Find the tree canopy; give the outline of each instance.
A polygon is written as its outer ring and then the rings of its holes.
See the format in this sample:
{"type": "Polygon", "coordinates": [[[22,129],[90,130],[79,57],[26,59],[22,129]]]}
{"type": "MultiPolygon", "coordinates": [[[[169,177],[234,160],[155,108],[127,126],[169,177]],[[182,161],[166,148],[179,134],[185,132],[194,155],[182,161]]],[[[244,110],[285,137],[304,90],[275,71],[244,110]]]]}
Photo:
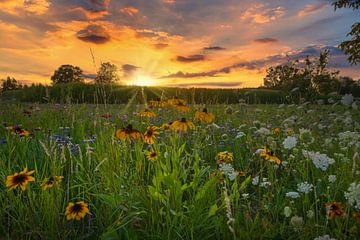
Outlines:
{"type": "Polygon", "coordinates": [[[99,70],[98,69],[97,75],[95,79],[95,83],[100,84],[107,84],[114,83],[120,79],[118,73],[118,69],[116,65],[109,62],[104,62],[106,63],[102,63],[99,70]]]}
{"type": "Polygon", "coordinates": [[[62,65],[55,71],[53,76],[51,78],[53,85],[60,84],[71,83],[78,82],[82,82],[84,81],[83,72],[79,67],[70,65],[62,65]]]}

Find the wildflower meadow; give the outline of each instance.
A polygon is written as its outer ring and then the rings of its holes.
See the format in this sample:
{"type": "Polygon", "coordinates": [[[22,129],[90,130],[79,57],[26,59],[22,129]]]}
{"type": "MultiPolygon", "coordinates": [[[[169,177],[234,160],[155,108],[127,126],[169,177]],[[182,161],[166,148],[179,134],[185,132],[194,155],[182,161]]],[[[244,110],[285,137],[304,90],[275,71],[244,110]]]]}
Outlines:
{"type": "Polygon", "coordinates": [[[339,102],[328,104],[248,105],[243,103],[234,105],[202,105],[190,104],[178,97],[165,100],[149,101],[145,104],[137,105],[43,104],[8,103],[0,106],[0,220],[0,239],[360,239],[360,113],[355,105],[339,102]]]}

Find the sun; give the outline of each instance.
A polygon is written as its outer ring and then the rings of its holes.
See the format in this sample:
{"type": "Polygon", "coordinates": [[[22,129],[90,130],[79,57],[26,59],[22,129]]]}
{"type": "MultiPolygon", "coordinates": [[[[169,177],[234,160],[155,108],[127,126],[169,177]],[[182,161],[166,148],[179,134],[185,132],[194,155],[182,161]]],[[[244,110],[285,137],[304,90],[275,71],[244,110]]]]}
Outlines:
{"type": "Polygon", "coordinates": [[[151,77],[146,75],[139,75],[135,77],[132,83],[133,85],[142,86],[152,86],[156,85],[156,84],[155,80],[151,77]]]}

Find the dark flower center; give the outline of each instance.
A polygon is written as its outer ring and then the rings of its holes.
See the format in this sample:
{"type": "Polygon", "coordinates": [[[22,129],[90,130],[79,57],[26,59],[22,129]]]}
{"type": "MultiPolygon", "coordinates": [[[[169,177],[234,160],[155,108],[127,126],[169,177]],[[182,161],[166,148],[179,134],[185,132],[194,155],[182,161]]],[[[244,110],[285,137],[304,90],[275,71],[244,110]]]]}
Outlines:
{"type": "Polygon", "coordinates": [[[204,113],[208,113],[207,109],[205,107],[203,110],[204,113]]]}
{"type": "Polygon", "coordinates": [[[184,123],[186,123],[186,118],[181,118],[181,122],[184,123]]]}
{"type": "Polygon", "coordinates": [[[76,204],[72,207],[71,212],[74,213],[78,213],[82,211],[83,210],[83,206],[80,204],[76,204]]]}
{"type": "Polygon", "coordinates": [[[26,174],[20,174],[14,177],[14,181],[16,184],[20,184],[26,181],[28,177],[26,174]]]}

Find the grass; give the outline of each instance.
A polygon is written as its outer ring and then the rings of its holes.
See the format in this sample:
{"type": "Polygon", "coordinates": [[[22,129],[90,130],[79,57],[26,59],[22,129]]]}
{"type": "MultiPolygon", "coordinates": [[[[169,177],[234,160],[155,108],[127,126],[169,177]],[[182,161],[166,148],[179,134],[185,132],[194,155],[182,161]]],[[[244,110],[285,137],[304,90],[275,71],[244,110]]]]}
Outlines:
{"type": "Polygon", "coordinates": [[[310,105],[288,105],[281,108],[277,105],[231,105],[232,113],[227,115],[229,105],[208,105],[207,109],[215,115],[215,124],[195,123],[196,128],[186,133],[162,130],[154,145],[150,146],[140,141],[131,143],[118,141],[115,137],[115,128],[126,126],[129,122],[143,133],[149,125],[160,126],[164,123],[185,117],[193,121],[195,111],[203,107],[193,104],[189,113],[181,113],[172,107],[153,109],[158,117],[151,119],[141,118],[132,113],[144,110],[144,105],[41,104],[32,109],[31,117],[24,115],[23,111],[30,108],[28,104],[7,103],[0,106],[0,121],[9,125],[21,125],[34,135],[27,137],[21,137],[12,133],[4,127],[0,127],[0,152],[0,235],[4,239],[300,239],[310,239],[327,234],[336,239],[357,239],[360,235],[360,226],[352,216],[352,212],[358,211],[347,200],[344,195],[351,183],[360,180],[358,159],[353,160],[359,150],[359,139],[351,139],[356,142],[351,145],[338,138],[338,134],[347,131],[359,133],[360,112],[342,106],[310,105]],[[20,171],[25,167],[34,170],[35,181],[23,193],[20,189],[8,190],[5,185],[6,177],[20,171]],[[215,159],[218,153],[228,151],[234,154],[233,168],[246,174],[232,180],[220,171],[215,159]],[[67,221],[64,213],[68,203],[82,200],[87,203],[91,214],[79,221],[67,221]],[[302,150],[324,153],[335,161],[326,171],[316,168],[312,161],[304,156],[302,150]],[[332,201],[341,202],[345,209],[344,216],[328,219],[325,204],[332,201]],[[286,193],[297,190],[297,184],[305,181],[314,185],[314,190],[295,199],[287,197],[286,193]],[[254,152],[266,145],[270,146],[282,162],[279,166],[254,152]],[[59,186],[43,191],[40,185],[44,178],[56,175],[65,177],[59,186]],[[298,143],[291,149],[285,149],[283,143],[288,129],[292,129],[298,143]],[[143,152],[152,148],[160,152],[157,160],[149,161],[143,152]],[[308,137],[299,134],[301,127],[311,131],[308,137]],[[336,181],[329,184],[328,175],[336,175],[336,181]],[[272,134],[271,129],[277,127],[281,129],[280,134],[272,134]],[[292,213],[288,216],[284,215],[284,207],[289,207],[292,213]],[[258,133],[261,128],[270,129],[269,134],[258,133]],[[297,225],[295,216],[302,217],[302,223],[297,225]],[[111,118],[103,118],[103,114],[111,114],[111,118]],[[254,184],[257,176],[260,184],[254,184]],[[309,209],[315,214],[309,217],[309,209]]]}

